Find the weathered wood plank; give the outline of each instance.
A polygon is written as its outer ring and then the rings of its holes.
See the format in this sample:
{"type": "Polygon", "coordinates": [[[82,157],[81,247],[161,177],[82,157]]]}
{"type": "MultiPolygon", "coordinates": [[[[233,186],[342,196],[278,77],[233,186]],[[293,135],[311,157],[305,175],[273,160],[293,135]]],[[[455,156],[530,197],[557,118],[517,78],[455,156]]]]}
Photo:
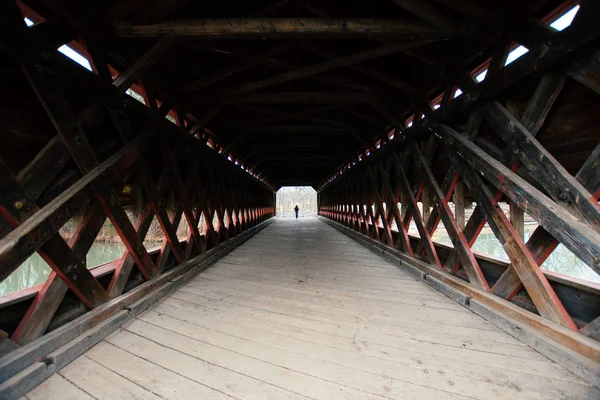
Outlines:
{"type": "Polygon", "coordinates": [[[584,187],[572,176],[566,170],[535,138],[533,134],[514,117],[499,102],[492,102],[482,108],[480,112],[527,168],[531,176],[535,178],[548,192],[559,205],[567,209],[600,233],[600,205],[584,187]]]}
{"type": "Polygon", "coordinates": [[[559,206],[530,184],[452,129],[442,124],[437,124],[435,130],[446,143],[450,143],[452,147],[461,151],[465,160],[471,167],[480,172],[495,186],[510,199],[519,205],[526,212],[554,236],[560,239],[563,244],[595,270],[600,272],[600,238],[589,226],[583,223],[566,210],[559,206]]]}
{"type": "Polygon", "coordinates": [[[585,55],[572,62],[566,67],[565,72],[572,78],[599,94],[600,94],[600,79],[597,72],[600,68],[600,50],[594,49],[587,55],[585,55]]]}
{"type": "MultiPolygon", "coordinates": [[[[305,38],[329,38],[334,37],[347,38],[359,36],[393,36],[398,38],[407,37],[448,37],[449,33],[434,30],[419,24],[390,19],[339,19],[305,18],[232,18],[228,19],[201,19],[182,21],[171,21],[149,25],[140,25],[120,24],[115,27],[116,35],[123,37],[158,37],[168,34],[179,36],[204,38],[213,40],[230,39],[234,37],[305,38]]],[[[451,35],[456,31],[450,29],[451,35]]]]}
{"type": "Polygon", "coordinates": [[[41,213],[35,202],[0,160],[0,185],[3,189],[0,199],[0,213],[15,229],[0,242],[7,245],[6,251],[3,255],[0,270],[0,280],[4,280],[26,259],[30,256],[32,252],[39,249],[39,253],[66,284],[88,307],[92,308],[103,303],[109,298],[104,290],[87,269],[85,261],[73,251],[56,231],[48,231],[46,239],[37,246],[26,246],[33,241],[25,236],[24,240],[28,242],[24,247],[25,253],[21,253],[21,248],[10,241],[13,234],[30,220],[41,213]]]}
{"type": "Polygon", "coordinates": [[[474,196],[491,228],[511,261],[512,265],[541,315],[550,320],[577,332],[577,328],[553,289],[526,247],[519,235],[497,203],[493,194],[477,174],[466,165],[454,158],[459,165],[459,170],[469,188],[470,193],[474,196]]]}
{"type": "Polygon", "coordinates": [[[53,179],[57,176],[67,163],[70,157],[66,149],[59,136],[55,136],[48,143],[36,156],[31,162],[16,175],[17,180],[21,183],[33,199],[37,199],[47,188],[53,179]]]}
{"type": "MultiPolygon", "coordinates": [[[[37,295],[27,312],[22,318],[19,324],[13,333],[12,337],[18,342],[22,344],[28,343],[43,335],[67,292],[68,286],[56,272],[52,272],[37,295]]],[[[76,255],[82,260],[86,260],[86,256],[102,226],[106,218],[99,204],[94,202],[87,212],[80,224],[77,230],[69,242],[69,246],[76,255]]]]}
{"type": "Polygon", "coordinates": [[[10,273],[30,255],[50,239],[70,218],[80,207],[109,186],[109,180],[106,173],[111,174],[114,167],[123,168],[128,165],[139,156],[139,143],[143,140],[140,139],[121,149],[70,187],[70,189],[46,205],[13,230],[0,241],[0,271],[4,277],[10,273]]]}
{"type": "MultiPolygon", "coordinates": [[[[542,265],[558,245],[560,243],[542,226],[538,226],[532,234],[526,244],[528,249],[538,264],[542,265]]],[[[599,175],[596,171],[600,157],[600,143],[586,161],[576,176],[576,179],[588,190],[593,193],[596,200],[600,199],[600,180],[599,175]]],[[[493,287],[494,293],[509,299],[516,295],[522,286],[514,270],[509,267],[500,277],[493,287]]]]}
{"type": "MultiPolygon", "coordinates": [[[[563,74],[547,73],[542,78],[522,115],[521,122],[526,129],[534,136],[538,133],[552,107],[558,98],[565,84],[566,79],[563,74]]],[[[466,226],[464,232],[471,245],[475,242],[485,223],[482,213],[476,208],[473,213],[466,226]]],[[[500,161],[505,165],[510,167],[512,171],[516,171],[519,165],[519,162],[508,148],[500,157],[500,161]]],[[[445,266],[450,269],[456,269],[458,266],[455,253],[452,253],[446,261],[445,266]]],[[[501,199],[502,193],[498,191],[496,199],[498,201],[501,199]]],[[[475,136],[469,136],[473,139],[475,136]]]]}
{"type": "Polygon", "coordinates": [[[154,45],[145,52],[124,71],[115,78],[112,84],[122,92],[126,91],[133,83],[142,77],[144,73],[148,70],[158,61],[164,56],[175,43],[175,38],[169,34],[161,37],[154,45]]]}

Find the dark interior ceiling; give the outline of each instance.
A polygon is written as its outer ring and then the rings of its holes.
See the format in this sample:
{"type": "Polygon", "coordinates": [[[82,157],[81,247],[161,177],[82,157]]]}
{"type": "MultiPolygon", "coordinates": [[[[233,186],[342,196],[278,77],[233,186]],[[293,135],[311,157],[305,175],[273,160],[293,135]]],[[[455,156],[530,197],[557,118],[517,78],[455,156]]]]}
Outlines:
{"type": "Polygon", "coordinates": [[[472,71],[489,58],[499,43],[520,40],[529,23],[540,20],[566,2],[558,0],[378,0],[372,1],[262,0],[258,1],[122,0],[85,1],[69,0],[22,0],[25,4],[48,20],[59,21],[87,45],[101,48],[109,65],[122,72],[146,58],[147,70],[137,82],[153,92],[160,101],[167,102],[194,124],[209,129],[224,149],[276,187],[287,185],[318,185],[331,176],[333,172],[395,128],[402,128],[409,115],[431,111],[433,98],[449,89],[448,84],[464,71],[472,71]],[[202,30],[215,23],[228,33],[218,36],[202,30]],[[279,25],[268,25],[276,18],[293,18],[306,20],[279,20],[279,25]],[[251,25],[263,24],[259,33],[249,32],[251,25]],[[352,18],[361,18],[362,27],[352,26],[352,18]],[[223,21],[227,18],[241,18],[245,20],[223,21]]]}

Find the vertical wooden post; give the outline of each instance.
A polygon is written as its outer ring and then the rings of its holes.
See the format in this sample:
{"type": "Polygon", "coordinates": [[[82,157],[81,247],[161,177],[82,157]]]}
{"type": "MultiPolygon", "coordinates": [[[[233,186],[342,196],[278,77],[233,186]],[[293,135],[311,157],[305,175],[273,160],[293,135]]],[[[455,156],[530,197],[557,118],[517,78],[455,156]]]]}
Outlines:
{"type": "Polygon", "coordinates": [[[431,198],[428,186],[424,186],[423,191],[421,197],[423,220],[426,224],[431,214],[431,198]]]}
{"type": "Polygon", "coordinates": [[[510,221],[513,226],[517,232],[522,241],[524,239],[524,211],[518,207],[515,203],[509,200],[509,207],[510,221]]]}
{"type": "Polygon", "coordinates": [[[405,194],[403,190],[401,193],[401,215],[403,219],[404,219],[408,211],[408,199],[406,194],[405,194]]]}
{"type": "MultiPolygon", "coordinates": [[[[509,209],[509,217],[511,223],[517,232],[518,236],[524,241],[524,213],[515,203],[508,199],[509,209]]],[[[516,118],[520,120],[520,114],[518,105],[513,101],[508,100],[506,103],[506,108],[508,112],[516,118]]]]}
{"type": "Polygon", "coordinates": [[[453,201],[455,206],[455,217],[458,227],[463,231],[465,227],[465,208],[464,185],[461,179],[456,185],[454,189],[453,197],[453,201]]]}

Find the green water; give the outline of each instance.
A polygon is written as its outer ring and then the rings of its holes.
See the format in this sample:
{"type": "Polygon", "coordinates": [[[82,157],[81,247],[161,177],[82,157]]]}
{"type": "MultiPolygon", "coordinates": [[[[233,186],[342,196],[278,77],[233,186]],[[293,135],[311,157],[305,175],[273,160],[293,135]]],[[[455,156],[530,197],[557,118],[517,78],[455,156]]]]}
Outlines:
{"type": "MultiPolygon", "coordinates": [[[[47,263],[36,253],[35,253],[6,279],[0,283],[0,296],[15,291],[36,285],[44,282],[50,274],[51,269],[47,263]]],[[[87,255],[87,263],[89,269],[121,257],[125,248],[123,244],[119,243],[94,243],[87,255]]]]}
{"type": "MultiPolygon", "coordinates": [[[[579,259],[564,246],[560,243],[541,267],[547,270],[556,272],[597,283],[600,283],[600,275],[593,270],[579,259]]],[[[494,234],[490,233],[481,233],[472,248],[474,251],[505,261],[509,262],[509,259],[500,243],[496,238],[494,234]]],[[[434,235],[434,241],[448,245],[452,245],[450,238],[446,234],[434,235]]],[[[530,229],[525,232],[525,240],[526,242],[534,229],[530,229]]]]}
{"type": "MultiPolygon", "coordinates": [[[[0,284],[0,296],[15,291],[42,283],[46,280],[51,271],[47,263],[37,253],[32,256],[0,284]]],[[[600,276],[576,257],[565,247],[561,243],[541,267],[546,269],[593,282],[600,283],[600,276]]],[[[124,245],[120,243],[94,243],[87,256],[88,269],[111,261],[121,257],[125,249],[124,245]]],[[[509,261],[508,257],[493,233],[480,233],[480,235],[474,245],[473,250],[498,259],[509,261]]],[[[434,241],[452,246],[450,239],[444,231],[440,229],[441,234],[434,235],[434,241]]],[[[529,229],[525,234],[527,240],[533,229],[529,229]]]]}

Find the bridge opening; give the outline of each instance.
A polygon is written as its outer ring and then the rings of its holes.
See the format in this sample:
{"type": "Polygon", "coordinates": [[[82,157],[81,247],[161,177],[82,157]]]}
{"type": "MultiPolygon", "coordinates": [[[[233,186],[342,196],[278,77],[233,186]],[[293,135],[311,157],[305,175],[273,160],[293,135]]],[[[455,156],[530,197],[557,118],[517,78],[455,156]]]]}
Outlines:
{"type": "Polygon", "coordinates": [[[298,218],[315,217],[318,215],[317,202],[317,193],[315,189],[309,186],[286,186],[279,189],[276,194],[276,206],[277,216],[280,218],[295,218],[295,213],[294,209],[297,205],[299,209],[298,218]]]}

